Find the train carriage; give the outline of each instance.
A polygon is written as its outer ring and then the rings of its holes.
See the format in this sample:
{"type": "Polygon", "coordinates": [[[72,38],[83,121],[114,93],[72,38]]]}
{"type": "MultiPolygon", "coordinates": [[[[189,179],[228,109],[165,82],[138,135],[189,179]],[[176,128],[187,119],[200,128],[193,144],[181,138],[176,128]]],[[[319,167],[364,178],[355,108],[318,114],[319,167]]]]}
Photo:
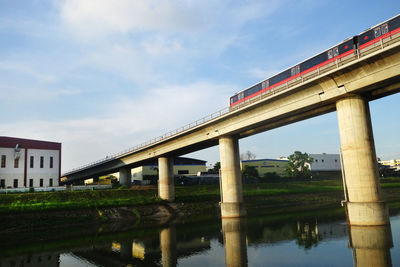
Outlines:
{"type": "Polygon", "coordinates": [[[334,68],[340,63],[341,65],[353,60],[361,55],[372,53],[394,39],[400,37],[400,15],[398,15],[365,31],[353,37],[347,39],[331,48],[296,65],[280,73],[246,89],[230,97],[230,106],[231,108],[256,96],[272,90],[275,91],[286,90],[290,86],[298,82],[307,79],[315,77],[322,71],[327,71],[334,68]]]}

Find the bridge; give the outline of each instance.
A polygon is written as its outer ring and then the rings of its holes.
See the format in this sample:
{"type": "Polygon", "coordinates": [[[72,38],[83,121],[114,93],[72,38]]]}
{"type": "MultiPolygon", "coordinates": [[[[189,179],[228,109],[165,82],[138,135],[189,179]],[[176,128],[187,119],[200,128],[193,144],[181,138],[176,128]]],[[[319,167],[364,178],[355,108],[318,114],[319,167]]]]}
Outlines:
{"type": "Polygon", "coordinates": [[[339,59],[299,76],[264,93],[230,108],[224,109],[193,123],[128,150],[63,174],[67,183],[90,178],[98,179],[98,176],[119,172],[121,184],[129,185],[131,177],[131,168],[141,166],[154,159],[158,159],[159,167],[159,176],[158,191],[161,198],[174,202],[173,158],[185,154],[213,146],[219,145],[221,168],[221,217],[240,217],[246,214],[243,202],[238,140],[252,135],[337,110],[344,173],[346,206],[350,221],[354,224],[380,225],[388,223],[387,209],[382,197],[378,176],[377,163],[368,102],[399,92],[400,88],[400,33],[391,33],[388,37],[363,48],[345,58],[339,59]]]}

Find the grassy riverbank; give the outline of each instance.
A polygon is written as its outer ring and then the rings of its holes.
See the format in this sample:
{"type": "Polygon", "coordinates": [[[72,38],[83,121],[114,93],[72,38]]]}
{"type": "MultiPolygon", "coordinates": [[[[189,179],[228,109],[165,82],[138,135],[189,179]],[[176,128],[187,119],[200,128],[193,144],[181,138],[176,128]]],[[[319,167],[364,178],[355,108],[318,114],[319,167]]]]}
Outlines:
{"type": "MultiPolygon", "coordinates": [[[[127,206],[138,206],[152,204],[165,203],[157,197],[157,190],[154,186],[153,188],[137,189],[116,189],[93,191],[47,192],[27,193],[17,193],[0,195],[0,214],[42,211],[53,210],[67,210],[127,206]]],[[[343,199],[343,188],[341,180],[329,180],[325,181],[313,181],[282,183],[268,183],[244,185],[243,192],[246,204],[259,203],[289,205],[308,204],[319,201],[323,203],[329,202],[335,202],[339,199],[343,199]]],[[[212,203],[218,203],[221,199],[219,185],[204,185],[202,186],[177,186],[175,190],[176,194],[176,202],[185,203],[190,203],[199,202],[200,205],[206,201],[212,203]]],[[[390,201],[396,194],[398,188],[400,192],[400,178],[385,178],[382,182],[382,188],[386,191],[395,190],[396,192],[390,193],[384,198],[390,201]]]]}

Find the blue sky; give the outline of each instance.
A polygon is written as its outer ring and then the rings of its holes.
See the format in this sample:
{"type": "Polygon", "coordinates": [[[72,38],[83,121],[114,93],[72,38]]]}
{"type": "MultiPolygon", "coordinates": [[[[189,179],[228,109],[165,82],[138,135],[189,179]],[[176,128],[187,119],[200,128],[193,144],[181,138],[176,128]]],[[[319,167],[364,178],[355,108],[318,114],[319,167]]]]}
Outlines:
{"type": "MultiPolygon", "coordinates": [[[[236,92],[255,83],[399,13],[400,2],[396,1],[324,1],[310,0],[288,1],[150,0],[137,1],[121,0],[72,1],[56,0],[9,1],[0,0],[0,112],[3,116],[0,122],[0,135],[56,141],[63,143],[62,170],[67,170],[118,152],[196,120],[227,106],[229,97],[236,92]]],[[[313,153],[337,153],[340,147],[336,112],[240,140],[240,151],[250,150],[260,158],[273,158],[289,155],[297,150],[313,153]]],[[[398,120],[400,93],[370,103],[377,153],[382,159],[400,158],[400,124],[398,120]]],[[[219,157],[218,146],[188,155],[215,163],[219,157]]]]}

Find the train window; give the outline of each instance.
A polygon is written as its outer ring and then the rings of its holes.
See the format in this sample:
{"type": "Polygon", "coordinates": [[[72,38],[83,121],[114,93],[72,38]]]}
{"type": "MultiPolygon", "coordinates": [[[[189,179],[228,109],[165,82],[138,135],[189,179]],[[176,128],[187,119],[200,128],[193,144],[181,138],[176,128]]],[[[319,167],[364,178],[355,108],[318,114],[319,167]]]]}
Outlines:
{"type": "Polygon", "coordinates": [[[374,29],[375,37],[376,38],[380,36],[381,36],[381,29],[382,28],[378,27],[374,29]]]}
{"type": "Polygon", "coordinates": [[[269,80],[267,80],[263,82],[262,85],[262,89],[270,87],[269,86],[269,80]]]}
{"type": "Polygon", "coordinates": [[[339,55],[339,52],[338,47],[337,47],[333,49],[333,57],[335,57],[339,55]]]}
{"type": "Polygon", "coordinates": [[[333,54],[332,50],[329,50],[328,53],[328,59],[329,59],[333,58],[333,54]]]}
{"type": "Polygon", "coordinates": [[[299,73],[300,71],[300,66],[296,66],[296,67],[291,68],[291,75],[293,76],[299,73]]]}
{"type": "Polygon", "coordinates": [[[240,92],[242,93],[239,93],[238,98],[240,100],[244,98],[244,92],[240,92]]]}
{"type": "Polygon", "coordinates": [[[233,96],[230,100],[230,104],[233,104],[234,100],[233,96]]]}
{"type": "Polygon", "coordinates": [[[381,26],[382,32],[383,35],[387,33],[388,33],[388,24],[386,23],[381,26]]]}

